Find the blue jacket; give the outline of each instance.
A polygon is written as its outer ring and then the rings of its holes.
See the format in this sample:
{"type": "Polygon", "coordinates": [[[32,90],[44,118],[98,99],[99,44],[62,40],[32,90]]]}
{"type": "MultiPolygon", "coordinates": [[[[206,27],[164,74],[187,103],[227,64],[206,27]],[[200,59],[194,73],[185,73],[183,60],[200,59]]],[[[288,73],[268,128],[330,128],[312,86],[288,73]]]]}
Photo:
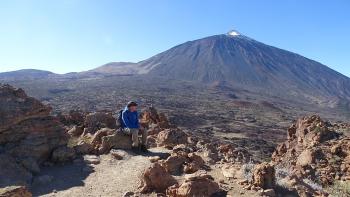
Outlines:
{"type": "Polygon", "coordinates": [[[124,128],[139,128],[138,112],[137,111],[133,112],[130,112],[126,106],[122,113],[122,122],[121,127],[124,128]]]}

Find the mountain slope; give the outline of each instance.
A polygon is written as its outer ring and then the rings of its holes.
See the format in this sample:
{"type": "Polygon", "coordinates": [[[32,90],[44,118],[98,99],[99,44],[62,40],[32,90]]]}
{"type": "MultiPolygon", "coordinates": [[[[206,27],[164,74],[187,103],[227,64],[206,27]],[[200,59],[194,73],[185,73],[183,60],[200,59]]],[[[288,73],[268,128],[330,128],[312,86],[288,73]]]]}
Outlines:
{"type": "Polygon", "coordinates": [[[27,79],[31,79],[44,78],[49,76],[50,75],[54,75],[56,74],[49,71],[40,70],[32,69],[23,69],[21,70],[13,71],[0,73],[0,79],[7,80],[12,80],[27,79]]]}
{"type": "Polygon", "coordinates": [[[303,93],[326,96],[345,97],[350,99],[350,79],[343,75],[317,62],[294,53],[264,44],[239,34],[238,32],[230,32],[230,34],[213,36],[197,40],[184,43],[139,63],[138,67],[149,69],[149,75],[166,77],[174,79],[196,81],[208,83],[219,81],[226,81],[236,86],[252,89],[262,89],[275,91],[276,93],[287,90],[292,94],[303,93]]]}
{"type": "Polygon", "coordinates": [[[124,74],[133,74],[137,73],[137,69],[136,68],[135,63],[129,62],[110,62],[94,69],[84,72],[81,73],[90,73],[109,74],[115,74],[119,75],[124,74]]]}

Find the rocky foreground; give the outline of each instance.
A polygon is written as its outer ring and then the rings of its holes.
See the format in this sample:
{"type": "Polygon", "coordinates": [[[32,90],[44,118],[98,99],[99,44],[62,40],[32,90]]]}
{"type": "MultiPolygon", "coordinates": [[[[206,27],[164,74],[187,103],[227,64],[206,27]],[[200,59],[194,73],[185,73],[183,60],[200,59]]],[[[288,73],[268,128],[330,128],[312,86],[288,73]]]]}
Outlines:
{"type": "Polygon", "coordinates": [[[129,151],[131,144],[131,138],[118,131],[118,125],[112,114],[104,112],[87,113],[76,111],[56,116],[50,115],[50,107],[44,105],[35,99],[28,97],[23,90],[14,88],[8,85],[0,85],[0,196],[72,196],[170,196],[174,197],[203,196],[350,196],[350,138],[343,134],[350,130],[350,125],[337,123],[333,124],[323,121],[318,115],[301,118],[287,130],[287,141],[280,144],[270,158],[266,158],[266,162],[256,161],[246,148],[229,142],[184,131],[169,123],[167,117],[152,107],[144,110],[141,115],[140,122],[148,131],[148,145],[151,151],[144,154],[135,154],[129,151]],[[73,178],[82,178],[77,186],[58,187],[73,178]],[[52,186],[61,190],[47,188],[52,186]],[[84,176],[80,177],[81,172],[84,176]]]}

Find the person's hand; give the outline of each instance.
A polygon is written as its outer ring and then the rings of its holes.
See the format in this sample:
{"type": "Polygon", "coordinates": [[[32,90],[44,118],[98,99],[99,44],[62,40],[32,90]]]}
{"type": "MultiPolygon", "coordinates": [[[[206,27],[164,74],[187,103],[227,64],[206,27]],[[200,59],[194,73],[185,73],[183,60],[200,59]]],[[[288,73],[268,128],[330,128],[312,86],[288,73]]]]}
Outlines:
{"type": "Polygon", "coordinates": [[[131,132],[130,128],[124,128],[124,132],[127,134],[131,134],[131,132]]]}

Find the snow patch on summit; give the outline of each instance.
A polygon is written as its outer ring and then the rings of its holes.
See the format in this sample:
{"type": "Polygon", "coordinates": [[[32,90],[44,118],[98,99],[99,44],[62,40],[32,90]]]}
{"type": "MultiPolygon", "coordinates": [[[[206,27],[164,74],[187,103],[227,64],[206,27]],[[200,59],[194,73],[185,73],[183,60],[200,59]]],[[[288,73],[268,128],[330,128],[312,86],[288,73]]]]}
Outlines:
{"type": "Polygon", "coordinates": [[[227,35],[232,36],[237,36],[241,35],[238,31],[232,30],[228,32],[227,35]]]}

